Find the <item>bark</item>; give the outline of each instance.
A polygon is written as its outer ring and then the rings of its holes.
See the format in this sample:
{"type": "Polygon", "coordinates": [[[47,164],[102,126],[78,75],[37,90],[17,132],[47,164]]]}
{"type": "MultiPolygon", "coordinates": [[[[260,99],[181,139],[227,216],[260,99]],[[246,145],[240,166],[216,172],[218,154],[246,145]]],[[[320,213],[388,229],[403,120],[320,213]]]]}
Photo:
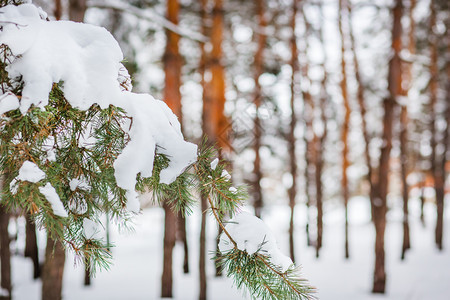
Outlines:
{"type": "Polygon", "coordinates": [[[61,0],[55,0],[55,2],[54,15],[56,20],[61,20],[62,14],[62,5],[61,0]]]}
{"type": "MultiPolygon", "coordinates": [[[[401,132],[400,130],[400,151],[401,173],[403,204],[403,238],[401,258],[403,261],[406,251],[411,247],[410,243],[409,212],[408,206],[409,194],[409,187],[407,182],[408,166],[407,162],[408,160],[408,149],[407,145],[408,139],[408,114],[406,104],[405,102],[401,108],[400,123],[401,132]]],[[[413,15],[416,3],[416,0],[410,0],[410,6],[408,12],[409,23],[410,23],[408,35],[408,50],[410,54],[415,54],[415,40],[414,36],[415,30],[415,23],[413,15]]],[[[410,63],[404,66],[404,73],[402,85],[406,88],[402,88],[402,95],[407,98],[408,94],[408,91],[412,83],[412,65],[410,63]]]]}
{"type": "Polygon", "coordinates": [[[432,31],[436,24],[436,16],[435,1],[431,0],[430,3],[430,47],[431,57],[430,70],[430,94],[431,116],[431,122],[430,126],[432,135],[431,142],[432,151],[431,156],[431,167],[434,180],[434,184],[437,213],[437,217],[435,231],[435,242],[439,250],[443,250],[443,226],[444,200],[445,192],[444,194],[445,176],[445,154],[443,155],[444,159],[442,165],[439,161],[440,157],[437,156],[437,149],[438,145],[436,124],[437,113],[436,108],[438,93],[438,77],[439,73],[438,64],[438,36],[432,31]]]}
{"type": "MultiPolygon", "coordinates": [[[[205,79],[206,64],[208,59],[204,43],[201,46],[200,71],[202,80],[201,81],[203,92],[202,131],[205,136],[209,137],[210,141],[214,134],[214,130],[211,113],[212,111],[212,103],[211,98],[209,95],[210,90],[205,79]]],[[[199,300],[207,300],[207,288],[206,265],[206,227],[207,213],[206,213],[208,206],[206,197],[201,196],[201,212],[202,216],[201,221],[199,253],[199,300]]],[[[206,4],[207,0],[201,0],[201,9],[200,13],[202,29],[202,35],[208,36],[206,24],[206,4]]]]}
{"type": "Polygon", "coordinates": [[[186,225],[186,218],[180,213],[179,212],[177,221],[178,227],[178,240],[180,240],[183,244],[184,255],[183,264],[183,271],[185,274],[189,273],[189,250],[187,238],[186,225]]]}
{"type": "Polygon", "coordinates": [[[386,276],[385,265],[385,258],[384,239],[386,223],[387,201],[388,183],[390,154],[392,146],[392,141],[393,113],[397,96],[401,94],[401,62],[399,54],[401,50],[401,35],[402,33],[401,20],[403,9],[402,0],[396,0],[396,4],[393,13],[392,48],[394,53],[389,63],[388,82],[389,97],[384,100],[383,134],[382,136],[383,144],[381,150],[377,183],[374,185],[375,191],[371,191],[375,198],[372,199],[373,215],[376,236],[375,247],[375,262],[373,288],[372,293],[385,293],[386,276]]]}
{"type": "Polygon", "coordinates": [[[199,267],[200,287],[199,300],[207,300],[207,289],[206,266],[206,218],[207,216],[206,211],[208,207],[207,204],[207,200],[205,196],[201,196],[201,203],[202,217],[201,221],[200,242],[200,248],[199,253],[200,251],[199,267]]]}
{"type": "Polygon", "coordinates": [[[173,296],[173,249],[175,245],[176,239],[176,215],[172,210],[169,204],[165,201],[163,204],[165,214],[164,229],[163,256],[163,269],[161,283],[161,297],[172,298],[173,296]]]}
{"type": "Polygon", "coordinates": [[[90,286],[91,284],[90,267],[90,263],[88,258],[86,258],[85,261],[84,284],[86,286],[90,286]]]}
{"type": "Polygon", "coordinates": [[[43,267],[42,278],[42,299],[49,300],[62,300],[62,289],[64,268],[65,258],[65,251],[61,242],[53,240],[51,237],[47,237],[47,242],[45,258],[45,262],[43,267]]]}
{"type": "Polygon", "coordinates": [[[85,0],[69,0],[69,19],[72,21],[79,22],[83,22],[84,20],[85,13],[87,8],[87,1],[85,0]]]}
{"type": "Polygon", "coordinates": [[[343,28],[343,14],[347,15],[348,5],[345,0],[339,0],[339,29],[341,40],[341,77],[340,86],[342,95],[345,114],[342,129],[342,137],[341,141],[343,146],[342,157],[342,177],[341,181],[342,195],[345,211],[345,258],[349,258],[348,224],[348,211],[349,189],[348,183],[347,170],[350,164],[348,157],[348,139],[350,120],[350,114],[351,112],[347,87],[347,76],[345,56],[345,47],[346,35],[343,28]]]}
{"type": "Polygon", "coordinates": [[[408,217],[409,213],[408,207],[409,193],[409,187],[406,179],[407,179],[408,170],[407,163],[407,126],[408,122],[407,117],[407,110],[406,106],[402,106],[401,110],[400,121],[401,126],[400,139],[400,143],[401,177],[402,185],[403,207],[403,240],[401,257],[402,261],[405,257],[405,254],[408,249],[410,249],[410,240],[409,221],[408,217]]]}
{"type": "Polygon", "coordinates": [[[259,82],[259,77],[264,73],[264,57],[263,57],[266,41],[266,36],[264,33],[267,23],[265,16],[264,0],[256,0],[255,4],[256,6],[256,14],[258,19],[258,23],[257,48],[254,58],[254,78],[255,86],[253,100],[256,109],[256,113],[254,121],[254,142],[253,147],[255,154],[254,167],[253,199],[254,201],[255,215],[260,218],[263,205],[263,197],[260,183],[263,176],[261,168],[261,160],[259,151],[261,146],[262,131],[261,128],[261,121],[259,115],[259,111],[263,98],[261,86],[259,82]]]}
{"type": "Polygon", "coordinates": [[[8,230],[9,218],[9,213],[7,213],[5,207],[0,205],[0,287],[8,292],[10,296],[0,297],[0,299],[5,300],[11,299],[12,292],[11,277],[11,264],[10,241],[8,230]]]}
{"type": "Polygon", "coordinates": [[[24,256],[32,259],[33,265],[33,278],[35,279],[40,276],[40,266],[39,262],[38,249],[36,231],[36,227],[30,215],[26,214],[25,216],[26,220],[26,242],[25,247],[24,256]]]}
{"type": "Polygon", "coordinates": [[[296,95],[295,91],[296,85],[296,75],[298,68],[298,58],[297,41],[295,33],[298,1],[294,0],[293,3],[292,16],[291,23],[292,35],[290,43],[291,43],[291,71],[292,69],[290,88],[291,96],[290,103],[291,115],[290,128],[288,136],[288,141],[290,164],[290,171],[292,179],[292,185],[288,191],[290,211],[289,234],[289,242],[290,256],[293,262],[295,260],[294,237],[294,213],[296,201],[297,183],[297,170],[296,147],[295,131],[297,123],[297,119],[295,110],[296,106],[295,103],[296,95]]]}

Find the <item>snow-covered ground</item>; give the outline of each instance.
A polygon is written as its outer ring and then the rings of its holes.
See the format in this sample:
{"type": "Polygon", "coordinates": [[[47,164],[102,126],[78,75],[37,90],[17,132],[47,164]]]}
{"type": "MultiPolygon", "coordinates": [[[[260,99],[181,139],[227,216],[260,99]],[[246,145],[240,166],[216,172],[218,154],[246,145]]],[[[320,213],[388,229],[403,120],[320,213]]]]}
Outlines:
{"type": "MultiPolygon", "coordinates": [[[[369,220],[369,213],[367,199],[354,197],[350,202],[350,259],[344,260],[343,221],[343,210],[339,205],[327,204],[325,214],[324,241],[320,257],[316,260],[314,249],[306,247],[304,228],[305,212],[303,207],[298,206],[297,217],[297,261],[303,265],[303,273],[318,290],[319,299],[396,300],[439,300],[449,299],[450,289],[450,213],[446,214],[445,246],[442,252],[436,250],[434,244],[435,207],[432,203],[425,206],[426,225],[422,226],[419,220],[418,200],[411,200],[411,238],[412,248],[407,254],[405,261],[400,260],[402,238],[401,211],[400,200],[396,201],[388,215],[388,224],[386,234],[386,261],[388,281],[386,295],[374,295],[370,294],[373,265],[374,229],[369,220]]],[[[127,299],[159,299],[162,258],[163,212],[160,208],[147,208],[135,221],[135,232],[122,234],[114,231],[112,236],[116,246],[113,250],[114,262],[109,271],[99,272],[91,287],[83,287],[83,267],[74,267],[72,255],[68,257],[65,270],[63,298],[67,300],[90,299],[102,300],[127,299]]],[[[198,299],[198,235],[200,223],[199,212],[188,218],[188,230],[190,246],[190,263],[191,273],[186,275],[182,273],[182,260],[183,256],[181,244],[176,246],[174,264],[174,299],[198,299]]],[[[32,281],[32,262],[20,256],[14,256],[13,264],[14,300],[29,300],[40,299],[40,281],[32,281]]],[[[264,219],[277,237],[281,250],[288,254],[287,233],[289,212],[287,207],[279,206],[268,206],[265,211],[264,219]]],[[[251,299],[234,288],[230,279],[214,277],[213,263],[209,262],[209,274],[208,291],[209,299],[251,299]]],[[[214,238],[216,226],[211,218],[208,224],[209,250],[214,251],[214,238]]],[[[20,240],[16,246],[22,247],[20,240]]]]}

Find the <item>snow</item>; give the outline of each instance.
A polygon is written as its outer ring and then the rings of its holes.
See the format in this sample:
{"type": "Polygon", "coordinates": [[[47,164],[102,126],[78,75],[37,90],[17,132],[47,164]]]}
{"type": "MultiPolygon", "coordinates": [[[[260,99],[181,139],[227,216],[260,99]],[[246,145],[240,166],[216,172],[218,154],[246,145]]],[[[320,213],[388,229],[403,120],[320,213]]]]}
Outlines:
{"type": "Polygon", "coordinates": [[[225,181],[229,181],[231,179],[231,175],[225,170],[223,170],[221,174],[221,177],[224,177],[225,181]]]}
{"type": "MultiPolygon", "coordinates": [[[[318,291],[317,297],[322,300],[347,300],[351,299],[366,300],[447,300],[450,292],[450,286],[446,283],[450,277],[450,256],[447,251],[450,247],[450,211],[446,215],[445,222],[444,251],[440,252],[436,250],[434,245],[435,205],[428,202],[425,206],[425,216],[426,222],[424,226],[419,222],[420,208],[420,199],[411,199],[411,209],[410,220],[411,224],[412,248],[407,252],[405,261],[400,260],[402,224],[396,213],[401,207],[393,208],[388,215],[388,224],[386,230],[386,263],[388,279],[386,296],[370,294],[374,259],[374,230],[370,218],[370,205],[366,197],[351,198],[349,202],[350,224],[350,260],[344,260],[344,209],[324,202],[324,240],[319,260],[315,258],[315,248],[306,246],[305,226],[306,214],[304,205],[298,205],[295,210],[296,218],[295,227],[296,263],[302,265],[302,273],[318,291]],[[358,216],[358,220],[353,221],[352,216],[358,216]]],[[[162,268],[164,211],[159,208],[146,208],[134,218],[134,233],[124,234],[112,225],[111,240],[115,246],[111,250],[114,257],[114,262],[109,271],[99,271],[89,288],[83,286],[84,270],[82,266],[74,266],[73,254],[68,253],[64,274],[63,298],[67,300],[85,299],[108,300],[133,299],[133,300],[160,299],[160,283],[162,268]]],[[[187,228],[190,256],[189,261],[191,269],[189,274],[183,274],[182,265],[184,256],[182,243],[177,243],[174,248],[174,300],[191,300],[198,299],[198,244],[201,218],[200,208],[196,207],[193,214],[187,218],[187,228]]],[[[12,262],[13,300],[40,300],[41,281],[32,279],[32,261],[20,255],[14,255],[12,262]]],[[[208,291],[208,300],[253,299],[235,288],[231,279],[225,277],[215,278],[213,261],[207,261],[208,291]]],[[[272,205],[263,210],[264,221],[270,226],[277,238],[278,244],[284,252],[288,251],[288,230],[289,210],[288,206],[272,205]]],[[[207,217],[207,251],[210,259],[215,251],[215,239],[217,232],[217,227],[213,218],[207,217]]],[[[13,241],[12,246],[23,250],[24,242],[25,223],[23,218],[10,222],[10,230],[18,223],[21,234],[17,241],[13,241]]],[[[38,238],[42,259],[45,252],[45,236],[41,234],[38,238]]]]}
{"type": "MultiPolygon", "coordinates": [[[[230,220],[226,226],[225,229],[236,243],[238,249],[245,251],[250,255],[257,253],[270,257],[270,261],[281,268],[282,272],[287,271],[289,267],[293,264],[292,260],[281,252],[278,247],[274,236],[272,232],[262,220],[247,212],[242,211],[230,220]]],[[[222,253],[226,253],[234,248],[233,244],[225,233],[222,233],[220,237],[219,248],[222,253]]]]}
{"type": "Polygon", "coordinates": [[[1,115],[9,111],[17,109],[20,106],[18,98],[13,94],[9,92],[5,94],[0,98],[0,115],[1,115]]]}
{"type": "Polygon", "coordinates": [[[83,190],[90,191],[90,187],[88,183],[84,180],[79,178],[74,178],[70,180],[69,185],[71,191],[75,191],[78,188],[83,190]]]}
{"type": "Polygon", "coordinates": [[[49,183],[48,183],[43,187],[39,187],[39,191],[44,195],[47,200],[51,205],[54,214],[61,217],[68,217],[67,211],[65,209],[54,187],[49,183]]]}
{"type": "Polygon", "coordinates": [[[212,170],[215,170],[219,162],[219,160],[220,159],[216,158],[211,162],[211,166],[210,164],[212,170]]]}
{"type": "Polygon", "coordinates": [[[100,233],[98,223],[95,222],[87,218],[84,218],[83,220],[83,224],[84,236],[88,239],[98,238],[100,233]]]}
{"type": "Polygon", "coordinates": [[[230,186],[229,191],[233,193],[237,193],[237,189],[235,187],[231,187],[230,186]]]}
{"type": "Polygon", "coordinates": [[[34,163],[30,161],[25,161],[22,166],[19,170],[19,174],[16,178],[16,180],[32,182],[32,183],[36,183],[45,178],[45,173],[34,163]]]}
{"type": "MultiPolygon", "coordinates": [[[[139,203],[135,193],[136,177],[139,172],[144,177],[152,176],[154,157],[157,150],[170,158],[169,166],[160,172],[160,183],[170,184],[191,164],[197,160],[197,146],[184,141],[178,120],[165,103],[146,94],[130,93],[131,85],[128,74],[122,65],[123,55],[118,43],[106,29],[92,25],[65,21],[47,21],[42,19],[38,10],[32,3],[18,6],[11,5],[0,8],[0,19],[3,29],[0,33],[0,42],[9,46],[14,55],[18,56],[7,68],[10,78],[22,76],[24,84],[19,108],[24,116],[32,105],[44,109],[48,102],[48,97],[53,83],[62,83],[61,87],[68,102],[75,108],[86,110],[94,104],[98,104],[102,109],[112,105],[123,108],[132,120],[132,127],[126,129],[131,139],[114,163],[115,175],[118,186],[127,190],[130,211],[139,211],[139,203]]],[[[6,98],[5,110],[18,105],[13,98],[6,98]]],[[[54,159],[49,152],[49,160],[54,159]]]]}

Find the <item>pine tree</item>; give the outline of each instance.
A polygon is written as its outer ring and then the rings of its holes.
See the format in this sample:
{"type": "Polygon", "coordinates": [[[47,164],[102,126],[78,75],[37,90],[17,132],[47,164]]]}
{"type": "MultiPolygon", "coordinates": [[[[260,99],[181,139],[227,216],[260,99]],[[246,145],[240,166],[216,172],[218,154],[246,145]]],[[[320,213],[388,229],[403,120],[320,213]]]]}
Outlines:
{"type": "MultiPolygon", "coordinates": [[[[88,262],[91,273],[100,268],[108,268],[111,258],[107,243],[88,230],[91,224],[101,223],[101,218],[105,213],[125,227],[138,209],[130,194],[134,191],[124,187],[123,179],[116,178],[118,158],[133,141],[132,130],[139,118],[119,106],[97,102],[85,109],[73,107],[69,94],[71,80],[56,82],[50,87],[38,86],[41,90],[50,89],[46,104],[26,105],[30,85],[25,75],[13,76],[7,72],[13,63],[19,61],[24,63],[27,52],[17,58],[5,43],[1,48],[1,85],[0,106],[3,110],[0,119],[0,171],[4,178],[2,204],[7,210],[18,209],[30,215],[38,227],[46,230],[49,245],[46,256],[54,255],[52,262],[63,258],[64,248],[74,252],[79,262],[88,262]]],[[[155,201],[163,201],[176,213],[186,214],[191,212],[195,199],[193,195],[200,194],[206,199],[209,205],[208,209],[233,245],[230,251],[221,254],[220,261],[228,276],[233,277],[238,288],[246,287],[253,296],[265,299],[311,299],[314,291],[299,275],[298,268],[293,265],[285,270],[271,262],[270,254],[257,251],[251,254],[240,248],[224,225],[225,216],[233,217],[242,205],[247,196],[244,187],[234,188],[222,161],[213,167],[212,162],[216,160],[217,152],[206,143],[197,151],[197,160],[189,165],[171,182],[167,178],[167,172],[177,158],[168,154],[170,150],[156,144],[151,175],[139,171],[132,186],[139,192],[151,191],[155,201]]],[[[122,87],[124,95],[141,97],[129,92],[128,78],[118,75],[117,88],[122,87]]],[[[177,127],[176,119],[166,106],[161,112],[172,127],[177,127]]],[[[11,19],[1,19],[2,22],[10,24],[9,30],[19,30],[23,23],[16,23],[11,19]]],[[[50,297],[57,299],[62,294],[59,286],[50,297]]],[[[28,3],[27,14],[31,11],[37,16],[39,11],[28,3]]],[[[100,86],[97,97],[109,92],[100,86]]],[[[104,39],[106,33],[100,29],[96,34],[104,39]]],[[[81,26],[84,30],[97,30],[92,26],[81,26]]],[[[28,27],[45,22],[34,20],[28,27]]],[[[33,71],[44,71],[33,64],[33,71]]],[[[62,273],[48,274],[57,277],[62,273]]],[[[2,18],[11,15],[4,12],[2,18]]],[[[150,97],[148,101],[157,101],[150,97]]],[[[11,12],[16,8],[9,7],[11,12]]],[[[47,289],[43,286],[44,295],[47,289]]]]}

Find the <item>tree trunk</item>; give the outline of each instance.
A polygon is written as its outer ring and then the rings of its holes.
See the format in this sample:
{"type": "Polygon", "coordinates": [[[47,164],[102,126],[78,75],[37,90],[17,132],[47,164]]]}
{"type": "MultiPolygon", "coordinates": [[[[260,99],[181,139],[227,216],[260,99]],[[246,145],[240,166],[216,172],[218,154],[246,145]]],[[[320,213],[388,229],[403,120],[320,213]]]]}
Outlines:
{"type": "Polygon", "coordinates": [[[438,36],[432,31],[436,24],[436,16],[435,1],[431,0],[430,3],[430,50],[431,54],[430,73],[430,94],[431,116],[431,122],[430,126],[432,135],[431,142],[432,151],[431,156],[431,167],[434,179],[434,185],[436,198],[437,216],[435,234],[435,241],[439,250],[443,249],[443,241],[444,200],[445,192],[444,194],[445,174],[445,152],[442,156],[443,164],[439,163],[440,158],[437,154],[437,149],[438,145],[436,124],[437,113],[436,108],[438,92],[438,76],[439,72],[438,65],[438,36]]]}
{"type": "Polygon", "coordinates": [[[372,186],[376,189],[371,191],[372,199],[373,216],[376,236],[375,247],[375,262],[373,288],[372,293],[385,293],[386,276],[385,267],[385,258],[384,239],[386,223],[387,199],[390,155],[392,144],[393,113],[395,106],[397,96],[401,94],[401,83],[402,81],[400,53],[401,49],[401,35],[402,33],[401,20],[403,9],[402,0],[396,0],[393,15],[392,44],[393,56],[389,62],[388,83],[389,97],[384,100],[383,137],[382,137],[383,143],[381,149],[377,183],[372,186]]]}
{"type": "Polygon", "coordinates": [[[401,155],[400,153],[401,167],[402,195],[403,195],[403,240],[401,257],[402,261],[405,257],[406,250],[410,249],[410,236],[408,215],[409,215],[408,205],[409,195],[409,187],[406,179],[408,174],[407,163],[408,158],[407,155],[407,126],[408,122],[407,117],[407,110],[406,106],[401,106],[400,124],[401,128],[400,137],[400,147],[401,155]]]}
{"type": "Polygon", "coordinates": [[[10,300],[12,295],[11,274],[11,265],[10,240],[8,231],[9,217],[9,213],[7,213],[5,208],[0,204],[0,267],[1,265],[0,274],[0,288],[6,290],[10,296],[0,296],[0,299],[5,300],[10,300]]]}
{"type": "Polygon", "coordinates": [[[183,244],[184,253],[183,266],[183,271],[185,274],[189,273],[189,251],[187,238],[186,225],[186,218],[180,213],[179,212],[177,221],[178,227],[178,240],[182,242],[183,244]]]}
{"type": "Polygon", "coordinates": [[[61,20],[62,14],[62,5],[61,0],[55,0],[54,3],[55,1],[54,15],[56,20],[61,20]]]}
{"type": "MultiPolygon", "coordinates": [[[[205,48],[205,44],[201,44],[200,70],[201,76],[201,83],[203,91],[202,98],[203,98],[202,119],[202,127],[203,135],[208,137],[210,142],[212,142],[214,137],[214,123],[212,118],[213,106],[212,100],[210,94],[209,82],[205,81],[205,72],[209,63],[209,56],[205,48]]],[[[207,300],[207,288],[206,265],[206,231],[207,211],[208,207],[207,198],[201,194],[201,213],[202,217],[201,220],[199,254],[199,300],[207,300]]],[[[201,0],[201,8],[200,13],[202,34],[209,37],[208,27],[206,26],[207,20],[206,6],[207,0],[201,0]]]]}
{"type": "Polygon", "coordinates": [[[42,299],[49,300],[62,300],[62,292],[63,278],[65,258],[65,251],[60,241],[54,241],[51,237],[47,237],[47,242],[45,258],[45,262],[43,267],[42,278],[42,299]]]}
{"type": "Polygon", "coordinates": [[[348,17],[347,10],[348,12],[348,5],[346,1],[340,0],[339,3],[339,29],[341,40],[341,79],[340,86],[342,95],[345,114],[342,129],[342,139],[341,141],[343,146],[342,157],[342,177],[341,181],[342,195],[345,212],[345,258],[349,258],[348,224],[348,208],[349,192],[347,170],[350,164],[348,157],[348,139],[351,111],[348,97],[347,84],[347,76],[345,56],[345,43],[346,39],[343,27],[343,22],[342,18],[344,13],[348,17]]]}
{"type": "Polygon", "coordinates": [[[296,130],[297,120],[295,108],[296,108],[295,102],[296,96],[295,89],[296,91],[296,75],[298,68],[298,60],[297,41],[295,33],[298,1],[294,0],[293,4],[291,24],[292,34],[290,44],[291,42],[291,70],[292,70],[290,87],[291,97],[290,101],[291,117],[290,128],[288,138],[290,165],[290,171],[292,179],[292,185],[288,191],[290,211],[289,234],[289,242],[290,256],[293,262],[295,260],[294,237],[294,212],[296,203],[297,181],[297,170],[296,147],[295,128],[296,130]]]}
{"type": "Polygon", "coordinates": [[[91,284],[90,267],[90,260],[89,258],[85,258],[85,262],[84,283],[85,286],[90,286],[91,284]]]}
{"type": "Polygon", "coordinates": [[[32,219],[31,215],[27,213],[25,216],[26,222],[26,242],[25,247],[24,256],[32,259],[33,265],[33,278],[35,279],[40,276],[40,266],[39,262],[38,249],[36,231],[36,227],[32,219]]]}
{"type": "Polygon", "coordinates": [[[173,284],[173,271],[172,273],[173,265],[172,261],[173,259],[173,249],[175,245],[176,237],[176,221],[177,219],[175,214],[172,210],[169,204],[167,204],[167,201],[164,201],[163,206],[165,214],[164,231],[163,258],[163,268],[161,284],[161,297],[172,298],[173,296],[172,290],[173,284]]]}
{"type": "Polygon", "coordinates": [[[79,22],[83,22],[87,6],[86,0],[69,0],[69,19],[72,21],[79,22]]]}
{"type": "Polygon", "coordinates": [[[261,186],[262,173],[261,166],[261,160],[259,151],[261,147],[262,132],[261,127],[261,120],[259,114],[259,110],[263,100],[262,89],[258,79],[264,73],[264,57],[263,57],[266,41],[266,35],[264,34],[267,23],[265,16],[265,9],[263,0],[256,0],[255,4],[256,13],[258,20],[257,49],[254,58],[254,78],[255,86],[253,100],[256,110],[253,132],[254,132],[254,141],[253,148],[255,153],[254,168],[253,172],[254,177],[253,188],[253,195],[255,214],[257,217],[261,218],[263,203],[263,198],[261,186]]]}
{"type": "Polygon", "coordinates": [[[200,246],[199,271],[200,287],[199,300],[207,300],[207,289],[206,266],[206,218],[207,216],[206,211],[208,207],[207,200],[206,196],[201,196],[201,205],[202,217],[201,221],[200,242],[200,246]]]}

